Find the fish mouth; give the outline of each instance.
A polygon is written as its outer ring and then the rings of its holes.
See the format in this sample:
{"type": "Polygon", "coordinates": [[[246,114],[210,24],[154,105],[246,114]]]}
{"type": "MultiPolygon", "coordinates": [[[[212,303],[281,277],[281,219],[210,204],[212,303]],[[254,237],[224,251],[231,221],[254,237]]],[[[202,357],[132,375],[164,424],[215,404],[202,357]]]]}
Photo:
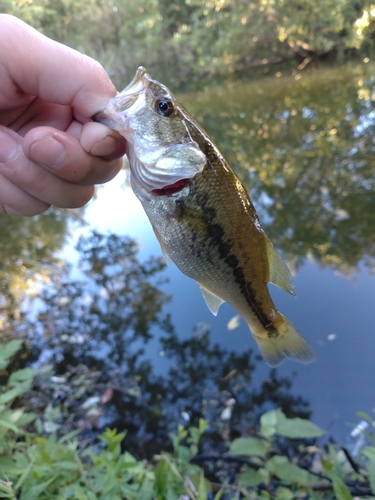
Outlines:
{"type": "Polygon", "coordinates": [[[111,128],[118,129],[119,123],[119,114],[121,114],[121,122],[123,125],[127,118],[127,114],[125,113],[138,99],[140,95],[146,93],[147,82],[149,78],[146,68],[141,66],[138,69],[132,81],[127,86],[127,87],[110,100],[109,104],[102,110],[93,115],[91,118],[94,122],[99,122],[111,128]]]}
{"type": "Polygon", "coordinates": [[[91,120],[95,122],[101,123],[105,125],[107,125],[107,123],[106,123],[109,119],[108,115],[105,112],[105,110],[101,110],[91,117],[91,120]]]}
{"type": "Polygon", "coordinates": [[[146,68],[142,66],[140,66],[137,70],[135,75],[132,81],[125,87],[121,93],[125,93],[130,90],[132,89],[140,83],[138,82],[142,82],[147,75],[148,78],[148,74],[146,68]]]}

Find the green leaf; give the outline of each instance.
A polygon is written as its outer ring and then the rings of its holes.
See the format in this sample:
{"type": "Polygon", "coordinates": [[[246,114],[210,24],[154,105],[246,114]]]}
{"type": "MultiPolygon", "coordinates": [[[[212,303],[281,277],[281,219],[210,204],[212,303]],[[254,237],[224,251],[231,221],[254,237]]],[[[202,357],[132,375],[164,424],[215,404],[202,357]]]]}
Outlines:
{"type": "Polygon", "coordinates": [[[30,462],[24,470],[17,483],[15,486],[15,490],[16,490],[20,489],[30,474],[31,470],[33,466],[33,462],[30,462]]]}
{"type": "Polygon", "coordinates": [[[166,496],[168,488],[168,481],[170,470],[168,465],[165,460],[160,460],[157,465],[155,469],[155,475],[154,490],[157,499],[161,499],[166,496]]]}
{"type": "Polygon", "coordinates": [[[0,479],[4,479],[5,475],[9,478],[14,482],[16,478],[20,476],[25,470],[29,463],[27,459],[20,453],[15,452],[12,457],[0,457],[0,479]]]}
{"type": "Polygon", "coordinates": [[[206,481],[203,472],[201,472],[200,477],[198,489],[198,495],[197,500],[207,500],[207,496],[208,492],[206,486],[206,481]]]}
{"type": "Polygon", "coordinates": [[[15,500],[16,498],[13,492],[12,485],[7,482],[5,482],[0,480],[0,493],[2,493],[1,497],[2,499],[4,498],[8,499],[15,500]]]}
{"type": "Polygon", "coordinates": [[[363,454],[368,457],[370,461],[375,463],[375,447],[369,446],[367,447],[366,447],[362,450],[362,454],[363,454]]]}
{"type": "Polygon", "coordinates": [[[257,486],[263,483],[268,485],[270,477],[269,471],[263,468],[256,470],[250,468],[246,468],[240,475],[238,481],[245,486],[249,487],[253,487],[257,486]]]}
{"type": "Polygon", "coordinates": [[[299,418],[287,418],[283,412],[279,409],[276,409],[261,416],[261,433],[266,436],[270,436],[276,434],[293,439],[303,439],[320,437],[326,432],[313,423],[307,420],[299,418]]]}
{"type": "Polygon", "coordinates": [[[375,495],[375,447],[366,447],[362,450],[362,454],[366,456],[369,460],[368,467],[368,473],[370,485],[373,495],[375,495]]]}
{"type": "Polygon", "coordinates": [[[271,445],[265,440],[257,438],[251,437],[247,437],[245,438],[236,438],[231,444],[227,454],[233,456],[244,455],[248,456],[253,455],[259,456],[264,458],[267,455],[271,448],[271,445]]]}
{"type": "Polygon", "coordinates": [[[1,426],[14,432],[14,433],[18,433],[22,430],[18,427],[13,423],[12,424],[11,418],[12,412],[7,412],[6,414],[0,415],[0,428],[1,426]]]}
{"type": "Polygon", "coordinates": [[[367,413],[363,412],[357,412],[357,416],[366,421],[372,425],[374,426],[375,422],[367,413]]]}
{"type": "Polygon", "coordinates": [[[198,446],[195,444],[191,444],[189,450],[189,454],[190,458],[189,461],[198,454],[198,450],[199,450],[198,446]]]}
{"type": "Polygon", "coordinates": [[[24,341],[20,340],[13,340],[5,344],[1,343],[0,346],[0,369],[5,369],[7,366],[11,357],[20,349],[24,341]]]}
{"type": "Polygon", "coordinates": [[[140,500],[151,500],[154,498],[153,493],[153,479],[147,478],[149,477],[144,477],[141,485],[137,493],[137,497],[136,498],[140,500]]]}
{"type": "Polygon", "coordinates": [[[277,434],[286,437],[294,439],[303,439],[314,438],[322,436],[326,432],[310,421],[298,418],[288,419],[287,418],[278,420],[277,429],[277,434]]]}
{"type": "Polygon", "coordinates": [[[11,374],[8,380],[8,385],[13,385],[17,383],[28,382],[32,382],[32,381],[39,371],[34,369],[29,368],[25,368],[23,369],[17,370],[17,371],[11,374]]]}
{"type": "Polygon", "coordinates": [[[36,414],[32,413],[23,413],[18,420],[18,425],[23,426],[25,426],[35,420],[36,416],[36,414]]]}
{"type": "Polygon", "coordinates": [[[221,488],[216,494],[213,500],[220,500],[224,492],[223,488],[222,490],[221,488]]]}
{"type": "Polygon", "coordinates": [[[322,500],[322,497],[318,495],[318,493],[312,490],[309,490],[308,492],[309,498],[308,496],[309,500],[322,500]]]}
{"type": "MultiPolygon", "coordinates": [[[[64,442],[70,441],[82,432],[80,429],[79,429],[72,431],[65,435],[60,438],[59,437],[58,443],[61,444],[66,443],[64,442]]],[[[71,442],[70,445],[71,447],[71,442]]]]}
{"type": "Polygon", "coordinates": [[[15,467],[15,463],[12,458],[13,457],[7,456],[0,456],[0,471],[3,473],[7,473],[8,475],[10,470],[14,471],[13,470],[17,467],[15,467]]]}
{"type": "Polygon", "coordinates": [[[337,498],[337,500],[352,500],[352,496],[350,491],[342,479],[336,472],[332,472],[330,475],[331,481],[332,479],[333,489],[335,494],[335,498],[337,498]]]}
{"type": "Polygon", "coordinates": [[[295,493],[288,488],[281,486],[276,490],[276,500],[291,500],[295,498],[296,497],[295,493]]]}
{"type": "Polygon", "coordinates": [[[184,463],[186,464],[189,463],[190,459],[190,455],[189,450],[190,449],[185,446],[181,445],[179,445],[176,451],[177,451],[176,455],[178,459],[179,460],[184,463]]]}
{"type": "Polygon", "coordinates": [[[12,401],[19,396],[25,393],[25,392],[30,388],[23,385],[19,385],[3,393],[0,397],[0,404],[8,403],[12,401]]]}
{"type": "Polygon", "coordinates": [[[201,436],[209,427],[209,425],[204,419],[200,418],[199,421],[199,432],[201,436]]]}
{"type": "Polygon", "coordinates": [[[111,429],[107,428],[105,432],[99,436],[100,440],[106,443],[109,451],[114,454],[115,457],[118,457],[121,451],[120,445],[121,441],[125,438],[126,432],[121,433],[117,434],[117,429],[111,429]]]}
{"type": "Polygon", "coordinates": [[[277,419],[277,412],[280,410],[273,410],[271,411],[266,413],[262,415],[260,419],[261,427],[261,434],[265,436],[266,437],[270,437],[276,433],[277,419]]]}
{"type": "Polygon", "coordinates": [[[41,493],[45,492],[45,491],[49,485],[57,479],[58,475],[56,475],[44,482],[33,486],[26,491],[22,490],[22,494],[21,495],[20,500],[36,500],[40,497],[41,493]]]}
{"type": "Polygon", "coordinates": [[[274,474],[282,480],[288,482],[292,483],[296,483],[302,485],[315,481],[317,478],[316,476],[301,468],[289,462],[287,458],[283,456],[274,456],[266,463],[266,467],[270,472],[274,474]]]}

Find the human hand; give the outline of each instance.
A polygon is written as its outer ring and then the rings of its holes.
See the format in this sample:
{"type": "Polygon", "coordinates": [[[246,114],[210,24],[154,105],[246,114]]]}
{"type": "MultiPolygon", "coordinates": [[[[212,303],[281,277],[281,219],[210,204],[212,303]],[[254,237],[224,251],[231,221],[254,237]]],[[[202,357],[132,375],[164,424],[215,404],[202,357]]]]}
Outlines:
{"type": "Polygon", "coordinates": [[[74,208],[82,206],[90,200],[94,192],[94,185],[111,180],[119,171],[122,163],[119,158],[125,153],[125,140],[116,132],[102,125],[91,121],[90,117],[105,106],[117,92],[104,69],[92,59],[47,38],[16,18],[0,13],[0,212],[15,215],[34,215],[43,212],[51,205],[63,208],[74,208]]]}

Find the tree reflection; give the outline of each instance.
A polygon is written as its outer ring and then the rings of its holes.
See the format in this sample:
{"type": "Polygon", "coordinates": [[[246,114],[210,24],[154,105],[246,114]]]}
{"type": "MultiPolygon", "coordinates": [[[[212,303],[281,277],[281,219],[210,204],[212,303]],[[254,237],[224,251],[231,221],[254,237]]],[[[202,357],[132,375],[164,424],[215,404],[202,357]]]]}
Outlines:
{"type": "Polygon", "coordinates": [[[64,404],[69,428],[82,427],[99,428],[106,425],[129,431],[124,444],[137,456],[151,456],[167,446],[169,433],[176,431],[177,423],[197,424],[199,418],[203,417],[209,421],[211,429],[205,440],[204,449],[213,450],[222,447],[229,436],[247,433],[256,426],[259,415],[271,406],[279,406],[289,415],[309,416],[307,401],[291,395],[291,380],[279,377],[274,369],[259,388],[253,385],[254,370],[258,361],[251,350],[240,354],[229,352],[211,343],[209,332],[197,329],[187,340],[180,340],[163,308],[169,298],[161,288],[164,282],[161,272],[165,265],[153,256],[144,262],[139,262],[137,244],[129,238],[112,235],[106,236],[95,232],[79,242],[81,280],[73,279],[67,269],[60,275],[59,280],[45,288],[38,298],[40,312],[33,326],[34,330],[33,340],[55,366],[64,377],[58,391],[42,383],[40,390],[51,399],[58,398],[64,404]],[[153,370],[153,360],[145,357],[145,346],[157,333],[165,356],[165,373],[157,375],[153,370]],[[82,425],[84,402],[94,394],[99,394],[100,408],[93,424],[91,412],[89,425],[82,425]],[[223,418],[223,412],[231,398],[235,399],[233,414],[223,418]],[[69,395],[73,392],[78,395],[72,400],[69,395]],[[84,363],[89,371],[81,369],[84,363]],[[94,372],[95,383],[91,380],[94,372]],[[103,399],[103,394],[111,394],[103,399]]]}
{"type": "Polygon", "coordinates": [[[38,284],[48,282],[53,271],[52,265],[58,265],[58,259],[53,256],[57,249],[61,248],[65,238],[68,220],[71,216],[70,212],[50,209],[47,213],[40,216],[25,218],[0,215],[0,338],[7,339],[25,331],[24,317],[25,319],[24,300],[27,292],[32,293],[37,288],[38,284]]]}
{"type": "Polygon", "coordinates": [[[134,369],[138,357],[144,353],[144,345],[152,338],[151,329],[155,324],[161,327],[168,324],[168,317],[162,317],[161,311],[169,296],[157,288],[164,280],[154,278],[165,266],[161,259],[151,258],[142,264],[137,258],[138,247],[134,240],[112,234],[107,237],[95,231],[90,237],[80,239],[76,249],[81,253],[80,268],[82,280],[74,280],[68,272],[61,273],[58,280],[44,289],[39,297],[43,302],[43,307],[38,317],[37,327],[42,328],[43,335],[54,349],[54,358],[57,362],[69,356],[71,362],[75,359],[85,363],[96,360],[100,365],[104,363],[108,369],[120,366],[126,362],[130,371],[134,369]]]}
{"type": "Polygon", "coordinates": [[[375,212],[374,208],[375,164],[374,130],[375,124],[375,83],[369,67],[331,69],[303,75],[300,79],[265,79],[238,87],[233,85],[214,93],[201,95],[193,101],[186,100],[188,107],[215,139],[249,191],[259,212],[267,233],[275,244],[298,267],[309,253],[322,264],[348,273],[364,261],[370,267],[374,267],[375,249],[375,212]],[[221,120],[217,120],[218,112],[221,120]]]}

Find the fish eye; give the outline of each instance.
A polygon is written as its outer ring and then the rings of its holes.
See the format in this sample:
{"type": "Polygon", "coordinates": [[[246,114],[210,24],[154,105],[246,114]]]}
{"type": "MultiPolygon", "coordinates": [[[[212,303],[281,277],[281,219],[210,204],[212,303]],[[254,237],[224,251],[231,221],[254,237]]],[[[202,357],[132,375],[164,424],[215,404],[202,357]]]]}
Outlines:
{"type": "Polygon", "coordinates": [[[163,98],[156,101],[155,106],[156,112],[162,116],[167,117],[171,116],[172,115],[174,111],[174,107],[172,101],[166,98],[163,98]]]}

